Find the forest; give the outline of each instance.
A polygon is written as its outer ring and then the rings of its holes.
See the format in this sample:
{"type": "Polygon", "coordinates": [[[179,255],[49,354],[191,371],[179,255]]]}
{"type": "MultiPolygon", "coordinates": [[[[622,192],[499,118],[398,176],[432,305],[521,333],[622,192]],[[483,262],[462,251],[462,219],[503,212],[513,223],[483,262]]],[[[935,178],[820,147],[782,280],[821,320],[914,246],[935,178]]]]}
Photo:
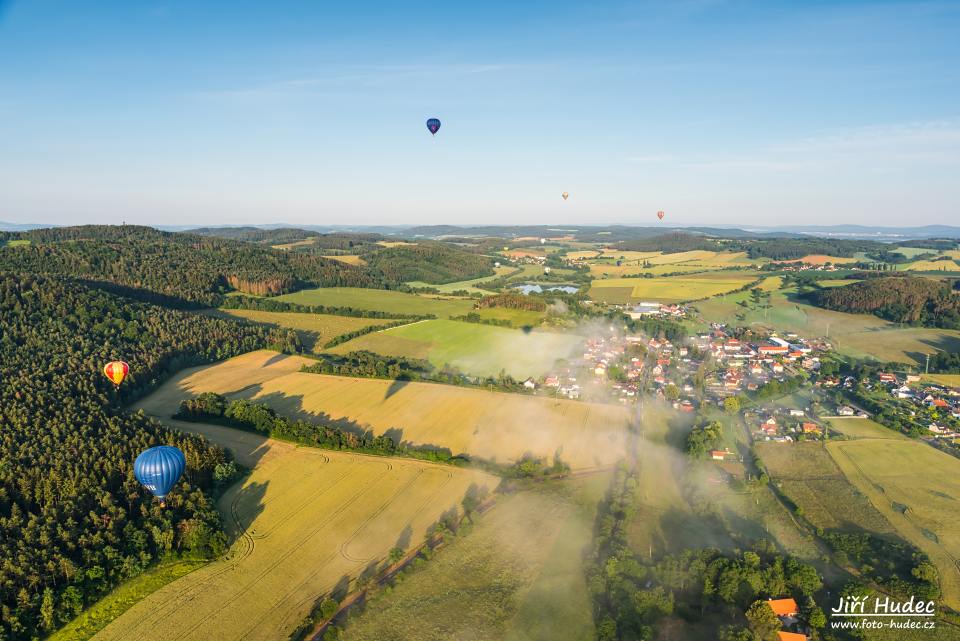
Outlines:
{"type": "Polygon", "coordinates": [[[381,249],[371,253],[363,255],[370,268],[382,274],[385,280],[396,282],[418,281],[434,284],[441,284],[495,275],[491,258],[487,257],[436,242],[421,242],[415,245],[405,245],[381,249]]]}
{"type": "Polygon", "coordinates": [[[954,283],[919,277],[879,277],[840,287],[819,290],[811,294],[814,304],[835,311],[872,314],[893,322],[954,329],[960,328],[960,297],[954,291],[954,283]]]}
{"type": "Polygon", "coordinates": [[[96,281],[104,281],[182,301],[183,307],[219,305],[227,292],[234,290],[257,295],[274,295],[309,286],[381,287],[390,285],[367,270],[317,256],[279,251],[249,243],[218,238],[163,232],[147,227],[131,226],[83,226],[37,230],[20,233],[18,237],[30,241],[29,245],[0,248],[0,270],[75,276],[96,281]]]}
{"type": "Polygon", "coordinates": [[[283,348],[290,339],[286,332],[180,312],[127,300],[79,284],[43,276],[0,274],[0,430],[0,639],[15,641],[35,638],[55,629],[122,581],[136,575],[160,558],[175,553],[205,556],[219,555],[226,543],[210,496],[218,479],[226,482],[223,470],[232,470],[225,453],[196,436],[173,432],[140,413],[125,412],[121,406],[154,388],[173,371],[269,346],[283,348]],[[159,444],[173,444],[185,451],[188,469],[162,509],[132,476],[133,459],[145,448],[159,444]],[[131,373],[118,392],[100,371],[106,362],[120,358],[130,363],[131,373]]]}

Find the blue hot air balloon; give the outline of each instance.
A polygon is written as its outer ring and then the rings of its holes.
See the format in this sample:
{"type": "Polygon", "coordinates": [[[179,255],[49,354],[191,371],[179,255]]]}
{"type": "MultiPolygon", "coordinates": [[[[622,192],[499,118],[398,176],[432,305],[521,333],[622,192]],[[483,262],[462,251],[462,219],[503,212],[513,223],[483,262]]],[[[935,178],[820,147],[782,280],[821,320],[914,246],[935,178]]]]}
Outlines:
{"type": "Polygon", "coordinates": [[[441,125],[440,119],[435,118],[431,118],[427,120],[426,125],[431,134],[435,135],[439,129],[441,125]]]}
{"type": "Polygon", "coordinates": [[[163,500],[182,475],[186,465],[185,457],[182,451],[176,447],[163,445],[150,448],[142,452],[134,462],[134,473],[137,480],[156,497],[163,500]]]}

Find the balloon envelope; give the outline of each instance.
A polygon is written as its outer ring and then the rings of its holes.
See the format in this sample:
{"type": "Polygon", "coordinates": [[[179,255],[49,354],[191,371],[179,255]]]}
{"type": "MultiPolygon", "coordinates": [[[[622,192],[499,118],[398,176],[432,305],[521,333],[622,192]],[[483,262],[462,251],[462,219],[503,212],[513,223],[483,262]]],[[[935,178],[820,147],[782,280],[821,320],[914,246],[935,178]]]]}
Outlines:
{"type": "Polygon", "coordinates": [[[567,200],[569,196],[569,193],[567,192],[563,192],[562,194],[562,198],[565,200],[567,200]]]}
{"type": "Polygon", "coordinates": [[[127,375],[129,371],[129,366],[126,362],[120,361],[114,361],[105,365],[104,370],[103,371],[107,378],[111,380],[116,386],[120,385],[127,375]]]}
{"type": "Polygon", "coordinates": [[[137,480],[156,497],[162,499],[166,496],[180,478],[186,466],[185,456],[181,450],[175,447],[163,445],[150,448],[142,452],[134,462],[134,473],[137,480]]]}
{"type": "Polygon", "coordinates": [[[426,125],[431,134],[435,135],[441,126],[440,120],[436,118],[431,118],[426,121],[426,125]]]}
{"type": "Polygon", "coordinates": [[[663,219],[665,215],[663,211],[658,211],[657,216],[661,221],[663,219]]]}

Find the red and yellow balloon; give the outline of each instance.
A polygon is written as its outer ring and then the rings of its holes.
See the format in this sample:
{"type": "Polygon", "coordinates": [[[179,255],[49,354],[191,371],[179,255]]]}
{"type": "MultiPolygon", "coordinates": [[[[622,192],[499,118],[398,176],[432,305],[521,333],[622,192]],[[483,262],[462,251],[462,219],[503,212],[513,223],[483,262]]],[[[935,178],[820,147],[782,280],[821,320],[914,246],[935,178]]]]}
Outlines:
{"type": "Polygon", "coordinates": [[[129,373],[129,366],[126,362],[120,361],[113,361],[106,364],[103,370],[105,375],[115,386],[119,386],[129,373]]]}

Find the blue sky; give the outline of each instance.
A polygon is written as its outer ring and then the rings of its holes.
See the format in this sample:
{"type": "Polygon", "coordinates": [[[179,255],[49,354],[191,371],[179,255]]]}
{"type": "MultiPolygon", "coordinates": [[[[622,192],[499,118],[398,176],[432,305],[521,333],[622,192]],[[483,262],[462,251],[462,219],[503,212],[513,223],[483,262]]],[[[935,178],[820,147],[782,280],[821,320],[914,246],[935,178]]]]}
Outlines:
{"type": "Polygon", "coordinates": [[[682,1],[667,2],[551,2],[403,3],[375,2],[78,2],[43,0],[0,1],[0,220],[17,222],[394,224],[411,223],[649,223],[660,208],[677,224],[867,223],[888,225],[956,222],[960,188],[960,2],[682,1]],[[434,139],[423,122],[434,115],[444,122],[434,139]]]}

